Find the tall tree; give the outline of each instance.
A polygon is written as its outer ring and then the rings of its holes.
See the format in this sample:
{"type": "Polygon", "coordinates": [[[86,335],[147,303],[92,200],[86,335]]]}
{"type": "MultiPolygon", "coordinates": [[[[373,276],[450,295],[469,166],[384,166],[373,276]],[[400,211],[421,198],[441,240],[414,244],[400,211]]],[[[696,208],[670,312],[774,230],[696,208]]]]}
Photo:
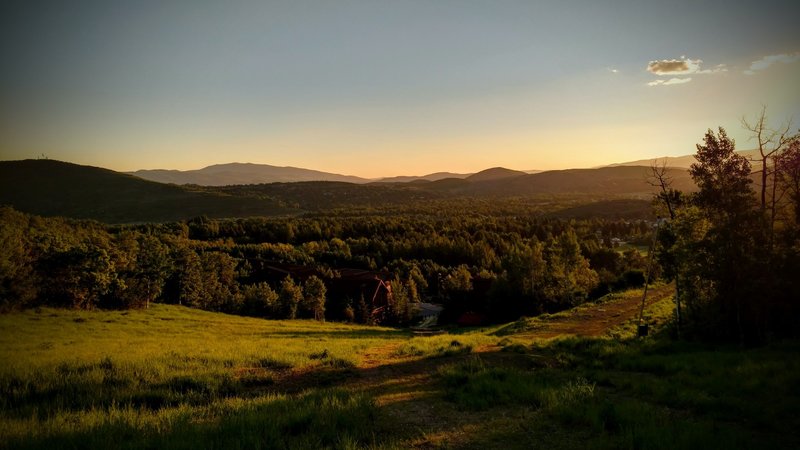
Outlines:
{"type": "Polygon", "coordinates": [[[735,153],[735,142],[727,136],[724,129],[720,127],[718,133],[708,130],[701,145],[697,145],[696,163],[691,166],[690,173],[699,189],[694,198],[694,204],[700,208],[710,224],[709,232],[703,237],[706,259],[702,266],[704,278],[712,283],[713,289],[708,298],[708,303],[714,316],[709,318],[720,325],[713,327],[724,333],[736,330],[740,341],[744,342],[746,330],[745,316],[753,312],[754,284],[747,281],[757,272],[755,263],[758,257],[761,228],[754,210],[754,192],[751,186],[749,161],[742,155],[735,153]]]}
{"type": "Polygon", "coordinates": [[[293,319],[296,317],[298,306],[303,299],[302,290],[288,274],[280,284],[278,303],[279,307],[280,318],[287,319],[293,319]]]}
{"type": "Polygon", "coordinates": [[[305,281],[303,288],[303,312],[316,320],[325,321],[325,309],[327,290],[324,283],[319,277],[313,275],[305,281]]]}
{"type": "Polygon", "coordinates": [[[172,300],[181,305],[200,308],[205,306],[205,301],[206,295],[203,280],[203,276],[200,258],[194,250],[185,245],[181,245],[175,249],[173,258],[175,262],[176,269],[168,281],[168,285],[171,289],[172,296],[172,300]]]}
{"type": "Polygon", "coordinates": [[[138,252],[136,258],[138,292],[144,299],[145,308],[148,308],[150,303],[155,300],[160,296],[162,291],[171,266],[171,262],[169,258],[168,247],[164,244],[156,236],[149,235],[142,235],[138,240],[138,252]]]}

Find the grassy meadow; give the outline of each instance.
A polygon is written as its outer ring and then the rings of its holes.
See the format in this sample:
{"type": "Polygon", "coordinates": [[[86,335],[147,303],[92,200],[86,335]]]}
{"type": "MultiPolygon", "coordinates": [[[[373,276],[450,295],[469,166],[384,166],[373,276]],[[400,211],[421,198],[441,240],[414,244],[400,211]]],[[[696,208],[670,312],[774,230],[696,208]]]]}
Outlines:
{"type": "MultiPolygon", "coordinates": [[[[415,338],[406,330],[309,321],[271,321],[212,313],[176,306],[154,305],[148,310],[80,312],[45,308],[0,315],[0,448],[530,448],[797,448],[800,425],[796,412],[800,391],[799,344],[791,341],[754,349],[672,342],[658,335],[644,340],[631,339],[632,321],[610,326],[601,337],[553,336],[553,330],[573,330],[564,324],[615,316],[614,306],[641,294],[635,290],[563,313],[486,328],[452,329],[449,334],[415,338]]],[[[670,312],[668,296],[646,308],[649,323],[663,323],[670,312]]]]}

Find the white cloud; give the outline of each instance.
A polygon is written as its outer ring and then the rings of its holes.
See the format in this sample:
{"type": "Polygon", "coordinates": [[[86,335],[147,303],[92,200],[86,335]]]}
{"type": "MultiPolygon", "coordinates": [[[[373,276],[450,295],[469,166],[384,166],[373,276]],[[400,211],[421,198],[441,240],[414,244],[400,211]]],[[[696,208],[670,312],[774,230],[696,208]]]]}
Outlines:
{"type": "Polygon", "coordinates": [[[710,69],[698,70],[692,73],[699,74],[710,74],[728,72],[728,70],[725,64],[719,64],[713,68],[710,69]]]}
{"type": "Polygon", "coordinates": [[[793,54],[785,54],[769,55],[751,63],[750,69],[744,71],[745,74],[752,75],[759,71],[764,70],[776,63],[782,63],[786,64],[800,61],[800,51],[793,54]]]}
{"type": "Polygon", "coordinates": [[[668,80],[660,79],[652,81],[646,84],[649,86],[663,86],[683,84],[690,82],[692,79],[691,77],[679,78],[675,77],[668,80]]]}

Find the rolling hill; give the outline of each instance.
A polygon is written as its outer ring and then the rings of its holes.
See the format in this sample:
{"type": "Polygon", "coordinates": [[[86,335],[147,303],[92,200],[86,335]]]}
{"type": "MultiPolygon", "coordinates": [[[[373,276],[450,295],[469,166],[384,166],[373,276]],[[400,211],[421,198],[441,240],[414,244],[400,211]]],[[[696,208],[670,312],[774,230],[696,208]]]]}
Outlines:
{"type": "Polygon", "coordinates": [[[473,182],[487,181],[505,179],[527,175],[527,173],[525,172],[508,169],[501,167],[497,167],[493,168],[487,169],[466,177],[466,180],[473,182]]]}
{"type": "MultiPolygon", "coordinates": [[[[500,168],[490,169],[466,178],[452,178],[404,183],[373,183],[365,184],[325,181],[218,186],[180,186],[158,183],[105,169],[50,160],[0,161],[0,204],[8,204],[21,211],[40,215],[92,219],[110,223],[155,222],[182,220],[201,215],[220,217],[268,216],[328,211],[338,208],[379,208],[389,205],[423,205],[435,200],[475,198],[504,198],[549,195],[589,195],[593,200],[626,198],[648,199],[655,189],[646,182],[649,167],[625,166],[591,169],[574,169],[527,174],[500,168]]],[[[686,170],[669,169],[676,189],[690,191],[696,189],[686,170]]],[[[642,214],[642,204],[608,204],[609,214],[627,216],[642,214]]],[[[568,215],[602,214],[603,205],[596,205],[588,209],[564,212],[568,215]]]]}
{"type": "MultiPolygon", "coordinates": [[[[505,178],[482,180],[477,181],[448,179],[420,186],[421,189],[428,189],[455,195],[496,196],[519,196],[539,194],[577,194],[649,196],[655,189],[646,182],[650,167],[636,166],[620,166],[591,169],[573,169],[548,171],[532,174],[526,174],[505,178]]],[[[669,169],[669,174],[673,179],[673,188],[690,192],[696,189],[687,171],[682,169],[669,169]]]]}
{"type": "MultiPolygon", "coordinates": [[[[688,169],[692,164],[696,162],[695,155],[691,154],[692,155],[686,155],[674,157],[664,157],[632,161],[612,164],[602,167],[634,166],[643,166],[650,167],[656,160],[659,164],[666,163],[666,167],[675,168],[681,168],[688,169]]],[[[758,150],[743,150],[736,152],[752,160],[752,159],[758,156],[758,150]]]]}
{"type": "Polygon", "coordinates": [[[382,178],[376,181],[376,183],[404,183],[426,181],[436,181],[448,178],[456,178],[463,179],[468,177],[473,174],[464,174],[448,172],[437,172],[426,175],[420,176],[399,176],[382,178]]]}
{"type": "Polygon", "coordinates": [[[130,174],[144,179],[161,183],[171,183],[180,185],[189,184],[208,186],[217,186],[270,183],[277,182],[322,181],[331,181],[355,183],[366,183],[372,181],[363,178],[294,167],[280,167],[263,164],[241,163],[229,163],[209,166],[202,169],[185,171],[156,169],[152,170],[138,170],[130,174]]]}
{"type": "Polygon", "coordinates": [[[212,217],[222,217],[294,214],[296,210],[284,206],[281,202],[268,198],[234,197],[223,193],[199,192],[172,185],[162,184],[105,169],[51,160],[23,160],[19,161],[0,161],[0,204],[7,204],[21,211],[46,216],[61,216],[85,219],[93,219],[111,223],[152,222],[181,220],[201,215],[212,217]]]}

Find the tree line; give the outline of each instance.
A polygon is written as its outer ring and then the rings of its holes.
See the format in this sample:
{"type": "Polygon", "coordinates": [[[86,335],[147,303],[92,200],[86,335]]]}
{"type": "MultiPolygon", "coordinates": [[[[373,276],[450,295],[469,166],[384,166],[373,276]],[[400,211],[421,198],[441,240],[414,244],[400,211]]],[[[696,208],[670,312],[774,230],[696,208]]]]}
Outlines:
{"type": "Polygon", "coordinates": [[[676,332],[689,337],[749,343],[765,341],[775,337],[797,335],[800,312],[800,175],[800,136],[790,133],[788,124],[777,130],[769,129],[763,109],[754,126],[743,120],[744,126],[754,132],[758,145],[759,155],[753,162],[735,151],[735,143],[722,128],[707,131],[701,143],[697,145],[696,161],[689,172],[700,190],[689,195],[672,189],[662,166],[653,166],[653,182],[661,188],[657,201],[669,220],[660,228],[658,256],[666,278],[675,280],[677,289],[676,332]]]}
{"type": "Polygon", "coordinates": [[[379,271],[389,274],[394,302],[385,318],[389,323],[408,324],[413,318],[414,304],[424,300],[444,304],[449,318],[471,310],[498,321],[567,308],[610,291],[643,283],[644,259],[634,248],[624,253],[613,247],[613,237],[637,243],[648,242],[652,224],[645,221],[599,220],[568,221],[536,216],[490,215],[480,209],[437,215],[366,215],[270,219],[264,218],[213,220],[203,217],[176,223],[108,226],[97,222],[33,216],[6,207],[0,208],[0,242],[4,251],[0,257],[0,300],[3,310],[45,305],[73,308],[143,308],[154,302],[174,303],[209,310],[271,318],[310,318],[370,322],[368,298],[334,298],[325,285],[343,267],[379,271]],[[268,279],[258,265],[263,261],[311,266],[318,274],[307,279],[268,279]]]}

